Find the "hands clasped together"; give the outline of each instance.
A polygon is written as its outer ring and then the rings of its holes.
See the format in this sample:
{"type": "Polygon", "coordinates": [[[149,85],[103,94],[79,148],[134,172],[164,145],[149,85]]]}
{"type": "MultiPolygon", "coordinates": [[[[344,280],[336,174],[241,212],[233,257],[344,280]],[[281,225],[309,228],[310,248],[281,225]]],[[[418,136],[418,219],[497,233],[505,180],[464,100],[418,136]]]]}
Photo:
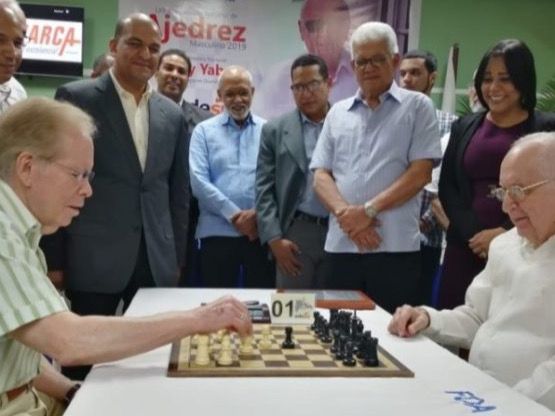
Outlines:
{"type": "Polygon", "coordinates": [[[359,251],[372,250],[378,248],[381,243],[381,238],[376,229],[380,224],[376,218],[372,219],[367,216],[362,205],[348,205],[336,211],[335,215],[343,232],[347,234],[350,239],[357,245],[359,251]]]}

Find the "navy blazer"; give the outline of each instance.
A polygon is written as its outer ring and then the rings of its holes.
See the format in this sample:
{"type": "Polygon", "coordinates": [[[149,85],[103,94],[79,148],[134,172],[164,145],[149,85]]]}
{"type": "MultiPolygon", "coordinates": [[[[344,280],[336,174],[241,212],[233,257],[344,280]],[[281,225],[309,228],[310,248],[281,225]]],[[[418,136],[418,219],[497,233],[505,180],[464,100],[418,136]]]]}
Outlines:
{"type": "MultiPolygon", "coordinates": [[[[486,111],[465,116],[457,120],[452,124],[449,142],[443,159],[439,183],[439,197],[450,223],[446,236],[448,242],[466,246],[468,242],[476,233],[485,229],[471,208],[472,198],[472,186],[464,172],[463,165],[464,155],[472,137],[476,131],[481,125],[486,115],[486,111]]],[[[555,114],[549,113],[534,112],[527,120],[525,127],[526,134],[534,132],[555,131],[555,114]]],[[[507,217],[507,222],[503,224],[503,228],[510,229],[513,225],[507,217]]]]}
{"type": "Polygon", "coordinates": [[[59,88],[56,93],[56,99],[67,101],[86,111],[96,121],[97,129],[94,139],[94,165],[95,177],[91,184],[94,192],[72,224],[45,240],[43,246],[50,269],[63,269],[67,288],[78,291],[104,293],[117,293],[125,288],[134,270],[140,241],[143,233],[151,271],[157,286],[176,286],[179,268],[183,265],[186,248],[189,200],[187,151],[187,128],[182,111],[175,103],[157,93],[153,93],[149,100],[149,124],[147,157],[143,173],[122,105],[110,75],[106,73],[98,79],[72,82],[59,88]]]}

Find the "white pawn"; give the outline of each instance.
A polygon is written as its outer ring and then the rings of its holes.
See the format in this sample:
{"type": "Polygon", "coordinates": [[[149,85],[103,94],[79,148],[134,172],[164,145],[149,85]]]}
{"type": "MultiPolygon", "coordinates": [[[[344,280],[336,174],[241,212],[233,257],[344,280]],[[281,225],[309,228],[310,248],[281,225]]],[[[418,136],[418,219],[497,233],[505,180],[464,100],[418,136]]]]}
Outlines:
{"type": "Polygon", "coordinates": [[[205,366],[210,363],[209,352],[209,335],[197,335],[197,347],[195,359],[195,364],[201,366],[205,366]]]}
{"type": "Polygon", "coordinates": [[[259,349],[263,350],[266,349],[270,349],[272,345],[270,334],[271,332],[270,325],[263,325],[262,330],[262,337],[258,343],[259,349]]]}
{"type": "Polygon", "coordinates": [[[233,363],[233,359],[231,347],[231,342],[229,332],[225,332],[222,338],[219,356],[218,357],[218,364],[222,366],[228,366],[233,363]]]}
{"type": "Polygon", "coordinates": [[[246,336],[242,338],[241,337],[240,353],[245,354],[249,354],[253,352],[252,340],[253,340],[252,336],[246,336]]]}

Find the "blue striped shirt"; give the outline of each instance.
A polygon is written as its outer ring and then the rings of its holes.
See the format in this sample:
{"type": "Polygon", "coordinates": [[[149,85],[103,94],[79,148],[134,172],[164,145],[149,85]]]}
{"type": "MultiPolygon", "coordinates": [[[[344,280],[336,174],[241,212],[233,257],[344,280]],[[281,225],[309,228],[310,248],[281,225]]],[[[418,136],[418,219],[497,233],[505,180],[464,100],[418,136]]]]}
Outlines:
{"type": "Polygon", "coordinates": [[[241,128],[226,111],[221,114],[199,123],[193,131],[190,144],[189,157],[191,186],[194,196],[198,199],[200,213],[196,233],[196,238],[202,238],[212,236],[237,236],[241,235],[231,223],[231,217],[240,211],[254,208],[255,193],[254,188],[261,129],[265,120],[251,113],[241,128]]]}
{"type": "MultiPolygon", "coordinates": [[[[394,81],[389,90],[381,94],[379,106],[372,110],[361,97],[360,90],[355,96],[337,103],[329,110],[310,165],[311,169],[322,168],[331,172],[341,195],[350,204],[363,204],[385,190],[407,170],[412,161],[430,159],[439,163],[441,155],[438,125],[432,101],[423,94],[402,89],[394,81]]],[[[374,252],[403,252],[418,251],[420,247],[420,236],[419,227],[420,197],[416,195],[402,205],[382,212],[377,216],[382,225],[377,228],[383,242],[374,252]]],[[[341,230],[335,217],[330,215],[330,223],[325,246],[325,251],[337,253],[359,253],[358,248],[341,230]]]]}

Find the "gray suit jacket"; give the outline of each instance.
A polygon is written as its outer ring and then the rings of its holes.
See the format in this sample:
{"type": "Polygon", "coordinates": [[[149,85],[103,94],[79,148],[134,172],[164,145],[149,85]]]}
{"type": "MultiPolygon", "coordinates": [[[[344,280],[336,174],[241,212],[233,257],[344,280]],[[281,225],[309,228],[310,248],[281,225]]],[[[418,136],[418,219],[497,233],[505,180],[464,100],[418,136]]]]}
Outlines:
{"type": "Polygon", "coordinates": [[[116,293],[124,289],[134,271],[141,235],[144,234],[148,259],[154,280],[158,286],[173,286],[177,285],[178,271],[185,257],[189,202],[187,150],[188,137],[184,117],[179,106],[157,93],[153,93],[149,101],[149,125],[147,159],[143,174],[124,111],[110,75],[106,74],[98,79],[73,82],[60,87],[56,93],[56,98],[70,102],[81,108],[93,117],[98,128],[94,142],[94,168],[96,175],[92,183],[93,195],[86,202],[79,216],[67,227],[46,240],[43,245],[50,269],[61,268],[64,272],[66,285],[69,289],[87,292],[116,293]]]}
{"type": "Polygon", "coordinates": [[[196,106],[184,100],[182,100],[181,107],[187,124],[188,132],[188,136],[190,137],[195,126],[201,122],[213,116],[210,112],[196,106]]]}
{"type": "Polygon", "coordinates": [[[262,243],[266,243],[272,239],[283,236],[290,226],[304,190],[308,168],[308,163],[302,133],[301,116],[298,109],[268,122],[262,128],[256,175],[256,206],[259,236],[262,243]]]}

